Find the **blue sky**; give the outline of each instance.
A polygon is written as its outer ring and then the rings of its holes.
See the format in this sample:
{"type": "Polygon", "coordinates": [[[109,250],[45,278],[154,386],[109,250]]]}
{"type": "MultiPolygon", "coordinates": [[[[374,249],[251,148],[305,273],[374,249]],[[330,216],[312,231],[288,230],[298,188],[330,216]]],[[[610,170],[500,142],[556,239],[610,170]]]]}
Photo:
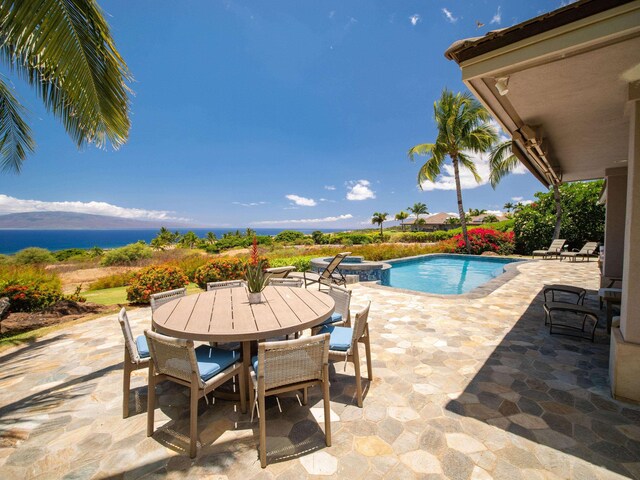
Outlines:
{"type": "MultiPolygon", "coordinates": [[[[194,225],[230,227],[361,227],[376,210],[394,214],[416,202],[426,202],[431,213],[456,211],[455,192],[447,175],[422,191],[415,185],[418,166],[407,159],[406,152],[412,145],[435,139],[432,105],[444,86],[456,91],[465,89],[458,66],[442,55],[451,42],[502,28],[561,6],[561,1],[292,1],[101,1],[119,48],[134,75],[130,141],[119,150],[88,148],[79,152],[58,121],[46,113],[29,87],[13,77],[16,92],[29,109],[31,123],[38,146],[20,175],[0,175],[0,213],[34,210],[65,210],[149,219],[187,219],[194,225]]],[[[514,198],[528,199],[543,188],[528,172],[507,177],[496,190],[464,180],[464,208],[499,209],[514,198]]]]}

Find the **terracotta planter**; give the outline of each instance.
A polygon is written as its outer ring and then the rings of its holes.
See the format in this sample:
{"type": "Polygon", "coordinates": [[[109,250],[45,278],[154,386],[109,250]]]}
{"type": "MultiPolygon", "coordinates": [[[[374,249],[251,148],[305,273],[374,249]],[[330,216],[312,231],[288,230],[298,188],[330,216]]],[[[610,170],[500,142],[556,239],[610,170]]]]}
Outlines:
{"type": "Polygon", "coordinates": [[[261,292],[257,292],[253,293],[250,292],[248,295],[250,305],[251,304],[257,304],[262,302],[262,294],[261,292]]]}

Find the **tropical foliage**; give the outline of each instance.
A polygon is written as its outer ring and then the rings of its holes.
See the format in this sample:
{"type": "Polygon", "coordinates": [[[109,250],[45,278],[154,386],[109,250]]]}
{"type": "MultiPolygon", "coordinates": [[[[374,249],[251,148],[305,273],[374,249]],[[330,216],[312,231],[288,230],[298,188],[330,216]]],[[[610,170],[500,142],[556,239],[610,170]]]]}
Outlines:
{"type": "MultiPolygon", "coordinates": [[[[116,48],[107,23],[97,3],[92,0],[9,0],[0,2],[0,53],[7,65],[33,86],[48,111],[60,120],[78,147],[93,143],[100,147],[110,142],[116,149],[127,140],[130,126],[129,115],[129,89],[126,84],[131,78],[128,68],[116,48]]],[[[18,172],[27,156],[36,146],[25,118],[25,110],[6,83],[0,79],[0,164],[3,170],[18,172]]]]}
{"type": "Polygon", "coordinates": [[[371,223],[379,225],[380,229],[380,235],[382,238],[383,234],[383,222],[386,221],[387,217],[388,217],[388,213],[384,212],[386,213],[375,212],[372,216],[371,223]]]}
{"type": "MultiPolygon", "coordinates": [[[[560,236],[567,240],[570,248],[580,248],[588,241],[603,242],[604,232],[605,206],[597,203],[602,187],[602,180],[592,182],[580,182],[561,185],[559,190],[563,213],[561,225],[560,236]]],[[[529,205],[524,205],[519,208],[514,215],[514,230],[516,238],[516,252],[523,254],[530,254],[533,250],[547,248],[553,239],[556,216],[556,203],[553,192],[540,192],[535,194],[536,201],[529,205]]]]}
{"type": "Polygon", "coordinates": [[[145,268],[135,273],[127,290],[127,298],[130,302],[137,303],[149,303],[151,294],[184,287],[189,283],[188,279],[180,269],[176,267],[168,265],[159,265],[145,268]]]}
{"type": "Polygon", "coordinates": [[[435,182],[441,171],[448,156],[453,166],[456,187],[458,208],[462,229],[462,234],[465,244],[469,245],[460,181],[460,165],[469,170],[477,181],[481,181],[470,154],[487,152],[498,140],[497,132],[489,123],[490,116],[486,109],[468,93],[453,93],[445,88],[440,98],[434,105],[434,114],[438,132],[435,142],[416,145],[409,150],[408,155],[413,162],[416,156],[426,156],[427,160],[419,170],[417,181],[420,188],[426,182],[435,182]]]}
{"type": "Polygon", "coordinates": [[[10,309],[14,312],[43,310],[63,298],[60,279],[55,274],[37,266],[0,266],[0,297],[8,297],[10,302],[10,309]]]}
{"type": "Polygon", "coordinates": [[[117,266],[115,265],[126,266],[133,265],[143,259],[150,258],[152,255],[152,249],[142,241],[131,244],[115,249],[108,251],[104,256],[102,260],[102,265],[107,266],[117,266]]]}
{"type": "Polygon", "coordinates": [[[501,232],[496,230],[484,228],[475,228],[468,231],[469,243],[465,242],[462,233],[451,238],[446,244],[445,250],[455,253],[469,253],[477,255],[487,252],[492,252],[501,255],[509,255],[513,253],[515,248],[514,232],[501,232]]]}

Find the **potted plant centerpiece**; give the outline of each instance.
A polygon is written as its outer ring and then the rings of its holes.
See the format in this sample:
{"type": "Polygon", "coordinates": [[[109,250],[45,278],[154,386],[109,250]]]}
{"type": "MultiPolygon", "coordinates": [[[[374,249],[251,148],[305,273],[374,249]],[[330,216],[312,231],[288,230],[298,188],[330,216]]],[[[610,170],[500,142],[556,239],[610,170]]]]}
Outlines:
{"type": "Polygon", "coordinates": [[[261,293],[268,283],[269,276],[265,271],[265,261],[260,259],[258,253],[257,240],[255,236],[253,242],[250,259],[249,259],[246,270],[246,277],[249,301],[250,304],[261,303],[262,299],[261,293]]]}

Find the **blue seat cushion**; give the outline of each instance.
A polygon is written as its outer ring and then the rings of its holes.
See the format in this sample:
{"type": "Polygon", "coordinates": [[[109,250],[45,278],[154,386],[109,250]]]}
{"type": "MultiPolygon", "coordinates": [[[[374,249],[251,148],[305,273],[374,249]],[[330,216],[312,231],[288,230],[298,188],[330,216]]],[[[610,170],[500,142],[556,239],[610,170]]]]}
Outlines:
{"type": "Polygon", "coordinates": [[[137,337],[135,342],[137,347],[138,353],[141,358],[146,358],[150,357],[150,354],[146,338],[144,335],[141,335],[137,337]]]}
{"type": "Polygon", "coordinates": [[[334,323],[341,322],[343,319],[342,314],[334,312],[331,316],[321,323],[320,326],[329,325],[334,323]]]}
{"type": "Polygon", "coordinates": [[[353,328],[328,325],[326,325],[320,330],[319,334],[330,333],[330,350],[347,351],[351,345],[353,330],[353,328]]]}
{"type": "Polygon", "coordinates": [[[238,351],[221,349],[205,345],[201,345],[195,349],[196,358],[200,374],[203,381],[206,381],[213,377],[236,362],[240,360],[241,356],[238,351]]]}
{"type": "Polygon", "coordinates": [[[258,356],[256,355],[251,358],[251,363],[253,368],[257,375],[258,369],[258,356]]]}

